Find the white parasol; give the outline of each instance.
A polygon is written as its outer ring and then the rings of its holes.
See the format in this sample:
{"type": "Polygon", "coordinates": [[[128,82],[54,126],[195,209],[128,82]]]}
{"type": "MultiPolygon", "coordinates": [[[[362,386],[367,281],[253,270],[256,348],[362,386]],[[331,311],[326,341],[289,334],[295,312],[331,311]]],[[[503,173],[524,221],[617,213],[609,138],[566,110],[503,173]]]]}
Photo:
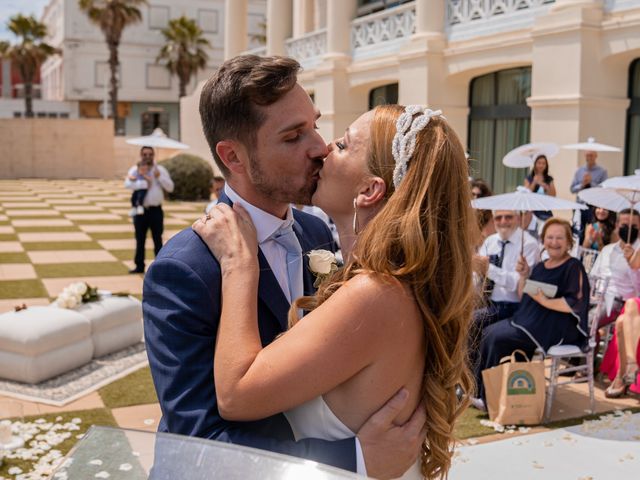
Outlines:
{"type": "MultiPolygon", "coordinates": [[[[524,212],[527,211],[550,210],[565,210],[588,209],[585,205],[571,201],[551,196],[534,193],[525,187],[518,186],[516,192],[485,197],[472,200],[472,207],[477,209],[490,210],[508,210],[524,212]]],[[[522,252],[524,239],[522,239],[521,247],[522,252]]]]}
{"type": "Polygon", "coordinates": [[[587,142],[578,143],[574,144],[564,145],[561,147],[565,149],[576,150],[588,151],[603,152],[621,152],[620,148],[596,142],[594,137],[588,137],[587,142]]]}
{"type": "Polygon", "coordinates": [[[535,160],[538,156],[543,155],[548,159],[554,157],[559,151],[558,145],[554,143],[530,143],[519,146],[506,154],[502,161],[505,166],[513,168],[528,168],[532,167],[535,160]]]}
{"type": "MultiPolygon", "coordinates": [[[[636,170],[634,175],[615,177],[605,180],[600,187],[585,189],[578,193],[578,197],[584,201],[594,206],[607,209],[613,211],[619,212],[627,208],[635,209],[640,201],[640,170],[636,170]]],[[[629,243],[630,237],[630,231],[626,242],[629,243]]]]}
{"type": "Polygon", "coordinates": [[[155,148],[174,149],[184,150],[189,148],[189,145],[180,142],[167,137],[167,136],[161,128],[155,128],[151,135],[134,138],[126,140],[127,144],[142,146],[146,146],[155,148]]]}
{"type": "Polygon", "coordinates": [[[622,195],[614,189],[606,188],[601,186],[581,190],[578,194],[578,198],[587,204],[615,212],[619,212],[625,209],[631,208],[635,208],[640,201],[640,192],[634,192],[628,197],[622,195]]]}

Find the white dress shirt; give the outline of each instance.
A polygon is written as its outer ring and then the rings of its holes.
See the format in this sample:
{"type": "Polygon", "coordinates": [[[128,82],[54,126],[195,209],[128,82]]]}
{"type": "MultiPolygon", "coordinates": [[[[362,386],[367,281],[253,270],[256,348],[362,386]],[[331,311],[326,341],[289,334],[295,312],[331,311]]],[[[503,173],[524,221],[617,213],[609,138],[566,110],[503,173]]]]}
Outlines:
{"type": "MultiPolygon", "coordinates": [[[[606,277],[610,278],[607,289],[606,296],[607,309],[609,313],[615,297],[619,297],[624,300],[638,296],[640,284],[640,270],[632,270],[625,258],[619,241],[605,245],[597,258],[590,272],[590,275],[606,277]]],[[[640,239],[637,239],[632,246],[634,251],[640,248],[640,239]]]]}
{"type": "MultiPolygon", "coordinates": [[[[504,250],[504,255],[501,268],[490,263],[487,274],[487,277],[495,283],[491,297],[491,301],[502,302],[514,302],[516,303],[520,301],[517,290],[520,275],[515,269],[520,255],[522,231],[519,227],[510,236],[504,250]]],[[[539,249],[537,241],[528,234],[524,233],[524,242],[523,255],[528,263],[530,270],[539,260],[539,249]]],[[[479,255],[487,256],[492,255],[500,255],[501,248],[499,232],[486,238],[479,251],[479,255]]]]}
{"type": "MultiPolygon", "coordinates": [[[[151,180],[147,193],[144,200],[143,207],[149,207],[160,206],[164,198],[164,191],[171,192],[174,190],[174,184],[168,172],[165,167],[156,164],[149,172],[151,180]],[[159,176],[155,178],[154,171],[156,168],[159,173],[159,176]]],[[[134,166],[129,169],[124,185],[126,189],[135,190],[139,189],[140,185],[138,180],[130,180],[130,176],[137,177],[138,167],[134,166]]]]}
{"type": "MultiPolygon", "coordinates": [[[[246,209],[256,229],[259,246],[271,268],[285,296],[289,299],[289,292],[286,254],[286,250],[279,244],[270,238],[274,233],[282,227],[294,222],[291,205],[288,209],[286,217],[284,220],[270,214],[246,201],[241,197],[226,183],[224,189],[225,194],[234,204],[238,203],[246,209]]],[[[359,439],[355,436],[356,454],[356,465],[358,474],[366,476],[367,472],[362,449],[359,439]]]]}
{"type": "MultiPolygon", "coordinates": [[[[256,229],[259,247],[270,266],[286,298],[291,302],[289,291],[289,279],[287,269],[287,250],[270,237],[281,228],[286,227],[294,222],[292,210],[290,206],[287,211],[286,218],[283,220],[247,202],[234,191],[227,182],[224,188],[225,194],[234,204],[237,203],[246,209],[256,229]]],[[[303,292],[304,287],[300,286],[303,292]]]]}

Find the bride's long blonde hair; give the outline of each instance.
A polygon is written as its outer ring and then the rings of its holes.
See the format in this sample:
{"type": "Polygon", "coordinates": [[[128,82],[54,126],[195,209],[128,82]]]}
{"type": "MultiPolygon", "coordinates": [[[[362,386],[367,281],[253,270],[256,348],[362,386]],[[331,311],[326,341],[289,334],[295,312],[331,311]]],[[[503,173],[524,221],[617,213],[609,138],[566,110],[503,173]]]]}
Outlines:
{"type": "Polygon", "coordinates": [[[471,269],[473,248],[479,235],[476,219],[471,209],[467,162],[462,144],[453,130],[444,119],[435,116],[418,135],[416,149],[408,165],[408,172],[395,192],[392,177],[395,164],[391,151],[392,141],[396,132],[396,120],[405,111],[402,106],[388,105],[376,107],[371,127],[371,141],[368,154],[368,169],[371,174],[383,178],[387,186],[387,202],[359,235],[350,261],[320,286],[315,296],[298,299],[289,314],[290,324],[296,321],[295,309],[313,310],[331,296],[342,284],[360,272],[374,272],[394,277],[410,287],[424,320],[426,346],[422,398],[427,417],[427,434],[422,457],[422,474],[427,478],[445,477],[450,467],[454,440],[453,430],[457,418],[467,406],[467,400],[457,401],[456,386],[460,385],[465,392],[472,392],[473,382],[467,360],[468,333],[475,299],[471,269]]]}

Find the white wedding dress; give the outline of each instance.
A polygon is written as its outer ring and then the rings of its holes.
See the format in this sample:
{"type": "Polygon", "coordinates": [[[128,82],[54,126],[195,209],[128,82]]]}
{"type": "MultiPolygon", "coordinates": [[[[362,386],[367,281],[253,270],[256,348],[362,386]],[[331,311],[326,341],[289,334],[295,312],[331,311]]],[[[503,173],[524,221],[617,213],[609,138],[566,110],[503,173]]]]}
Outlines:
{"type": "MultiPolygon", "coordinates": [[[[337,440],[354,437],[355,433],[342,423],[340,419],[334,414],[324,400],[321,395],[307,402],[284,413],[291,427],[296,441],[305,438],[314,438],[332,441],[337,440]]],[[[401,478],[403,480],[423,480],[418,462],[411,467],[401,478]]]]}

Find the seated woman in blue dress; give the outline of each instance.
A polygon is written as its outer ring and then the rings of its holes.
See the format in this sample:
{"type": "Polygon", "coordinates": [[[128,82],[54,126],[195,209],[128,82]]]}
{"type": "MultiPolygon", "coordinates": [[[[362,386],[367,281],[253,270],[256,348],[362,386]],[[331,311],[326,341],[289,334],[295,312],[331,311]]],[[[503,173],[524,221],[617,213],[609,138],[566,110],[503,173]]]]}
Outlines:
{"type": "Polygon", "coordinates": [[[498,365],[502,358],[509,355],[516,349],[521,349],[531,357],[537,348],[545,352],[552,346],[560,344],[570,344],[585,347],[588,339],[588,328],[587,323],[590,289],[587,275],[581,262],[568,254],[573,244],[570,224],[564,220],[552,218],[546,222],[542,231],[543,246],[548,254],[548,259],[535,265],[530,273],[526,261],[521,258],[516,269],[521,274],[518,289],[521,299],[520,306],[511,319],[506,319],[493,324],[485,329],[480,344],[479,361],[475,368],[478,396],[473,402],[474,406],[483,410],[485,393],[481,374],[483,370],[498,365]],[[547,298],[540,290],[533,296],[523,293],[525,282],[529,279],[558,286],[555,298],[547,298]]]}

